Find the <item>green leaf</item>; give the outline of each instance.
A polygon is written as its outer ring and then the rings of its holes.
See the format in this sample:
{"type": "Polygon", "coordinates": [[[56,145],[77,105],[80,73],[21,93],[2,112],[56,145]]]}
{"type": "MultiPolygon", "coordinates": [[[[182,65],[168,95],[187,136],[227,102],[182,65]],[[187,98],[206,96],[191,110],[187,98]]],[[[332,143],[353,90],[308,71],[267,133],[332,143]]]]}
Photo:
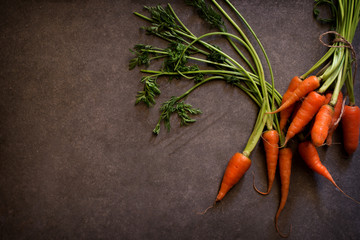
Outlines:
{"type": "Polygon", "coordinates": [[[145,52],[144,49],[149,49],[149,46],[147,45],[135,45],[133,49],[130,49],[130,50],[135,56],[134,58],[129,61],[129,70],[131,70],[135,68],[137,66],[143,66],[141,65],[149,66],[150,63],[149,54],[146,50],[145,52]]]}
{"type": "Polygon", "coordinates": [[[155,96],[162,94],[161,93],[159,86],[156,82],[156,77],[152,77],[148,76],[142,78],[141,82],[144,83],[144,88],[142,91],[138,91],[138,95],[137,93],[135,104],[139,104],[137,103],[143,102],[149,107],[155,104],[156,103],[155,98],[155,96]]]}
{"type": "Polygon", "coordinates": [[[153,133],[157,135],[160,133],[160,123],[157,123],[156,127],[153,129],[153,133]]]}
{"type": "Polygon", "coordinates": [[[224,21],[222,19],[221,15],[215,11],[211,5],[207,5],[204,0],[185,0],[186,4],[191,5],[189,6],[194,6],[199,16],[213,27],[223,29],[225,29],[224,21]]]}
{"type": "MultiPolygon", "coordinates": [[[[219,52],[212,49],[211,50],[211,51],[209,55],[207,56],[207,60],[214,62],[220,63],[224,63],[226,60],[226,58],[221,54],[219,52]]],[[[218,46],[214,45],[213,46],[219,50],[220,50],[222,49],[218,46]]]]}
{"type": "Polygon", "coordinates": [[[169,132],[171,128],[170,119],[172,115],[172,114],[176,113],[178,116],[180,120],[180,124],[181,126],[185,126],[196,121],[196,120],[191,118],[189,115],[195,115],[200,114],[202,113],[200,109],[193,108],[190,104],[186,104],[182,101],[183,102],[178,102],[179,98],[172,96],[168,101],[164,102],[160,108],[161,113],[160,115],[160,119],[153,131],[157,135],[160,131],[160,122],[163,121],[165,127],[169,132]]]}

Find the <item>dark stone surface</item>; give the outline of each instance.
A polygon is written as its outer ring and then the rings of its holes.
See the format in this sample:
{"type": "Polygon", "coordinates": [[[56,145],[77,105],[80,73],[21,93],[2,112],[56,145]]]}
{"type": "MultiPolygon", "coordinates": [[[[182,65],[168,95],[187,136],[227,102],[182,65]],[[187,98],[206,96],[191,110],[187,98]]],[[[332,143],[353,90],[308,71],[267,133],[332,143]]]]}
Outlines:
{"type": "MultiPolygon", "coordinates": [[[[147,23],[131,15],[133,11],[143,12],[142,6],[164,3],[168,1],[0,1],[0,222],[0,239],[278,239],[273,220],[279,203],[279,177],[277,177],[271,194],[265,197],[258,195],[253,189],[251,172],[255,172],[257,186],[263,188],[267,185],[264,155],[261,142],[251,155],[253,164],[249,172],[227,196],[224,201],[205,215],[195,214],[212,204],[219,186],[223,172],[229,158],[237,151],[242,151],[251,132],[258,109],[245,94],[222,82],[209,83],[187,98],[187,102],[203,111],[193,126],[179,127],[176,117],[172,120],[173,128],[168,134],[164,129],[157,138],[150,134],[157,121],[159,104],[149,110],[143,105],[134,106],[136,92],[141,89],[139,69],[128,71],[127,65],[132,56],[128,49],[138,42],[164,46],[164,42],[145,35],[139,28],[147,23]]],[[[318,42],[318,35],[328,29],[312,19],[312,0],[276,1],[245,1],[233,1],[262,41],[273,67],[277,89],[283,94],[292,76],[304,74],[327,50],[318,42]]],[[[290,195],[280,220],[280,227],[285,233],[292,224],[291,239],[357,239],[360,235],[360,206],[347,199],[328,182],[308,169],[297,154],[295,141],[290,144],[294,149],[290,195]]],[[[360,150],[351,157],[347,157],[341,145],[341,128],[335,134],[333,146],[319,149],[321,158],[343,190],[355,198],[360,200],[360,150]]],[[[200,34],[209,30],[182,1],[169,1],[182,19],[194,33],[200,34]]],[[[163,79],[160,83],[163,94],[156,100],[160,103],[192,86],[192,82],[175,80],[170,83],[163,79]]],[[[360,54],[360,32],[358,31],[353,47],[360,54]]],[[[359,79],[358,75],[355,89],[356,97],[360,98],[359,79]]]]}

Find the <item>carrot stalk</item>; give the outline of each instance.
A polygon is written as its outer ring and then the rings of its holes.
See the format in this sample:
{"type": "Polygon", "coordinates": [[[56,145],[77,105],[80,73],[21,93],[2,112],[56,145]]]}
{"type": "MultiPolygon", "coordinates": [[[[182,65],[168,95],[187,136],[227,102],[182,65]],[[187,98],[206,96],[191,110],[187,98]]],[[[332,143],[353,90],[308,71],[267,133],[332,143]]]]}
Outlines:
{"type": "Polygon", "coordinates": [[[350,155],[356,151],[359,142],[359,138],[360,116],[360,110],[358,106],[353,106],[345,105],[341,121],[342,122],[343,136],[344,147],[347,153],[350,155]]]}
{"type": "Polygon", "coordinates": [[[325,101],[325,96],[318,93],[314,91],[313,91],[311,92],[310,92],[302,103],[301,106],[297,112],[288,129],[285,140],[285,144],[293,137],[301,131],[311,120],[319,110],[324,103],[325,101]]]}
{"type": "Polygon", "coordinates": [[[334,113],[334,108],[327,104],[321,107],[319,111],[316,115],[314,124],[311,130],[311,137],[312,141],[316,147],[323,145],[327,137],[334,113]]]}
{"type": "Polygon", "coordinates": [[[233,155],[228,164],[225,171],[222,181],[220,189],[216,198],[216,202],[222,200],[227,193],[242,177],[245,173],[250,167],[251,165],[251,161],[248,157],[241,153],[238,153],[238,152],[233,155]]]}
{"type": "Polygon", "coordinates": [[[320,86],[320,79],[315,76],[310,76],[300,83],[293,93],[288,99],[288,100],[283,103],[278,109],[272,112],[266,112],[269,114],[277,113],[280,112],[289,107],[299,100],[303,97],[304,97],[310,92],[316,89],[320,86]]]}
{"type": "MultiPolygon", "coordinates": [[[[288,196],[290,184],[291,169],[292,159],[292,152],[290,148],[282,148],[279,152],[279,168],[281,183],[281,198],[279,207],[275,217],[275,226],[278,233],[283,237],[288,237],[290,233],[290,232],[286,235],[280,232],[278,225],[278,219],[280,215],[280,214],[285,206],[288,196]]],[[[291,232],[291,227],[290,230],[291,232]]]]}
{"type": "Polygon", "coordinates": [[[298,150],[301,157],[305,162],[308,166],[308,167],[328,180],[342,193],[347,197],[359,204],[360,204],[360,202],[354,199],[345,193],[335,182],[331,175],[327,169],[321,162],[316,148],[314,144],[310,141],[303,141],[305,142],[301,142],[298,146],[298,150]]]}
{"type": "Polygon", "coordinates": [[[275,177],[276,170],[278,158],[279,149],[278,145],[279,139],[279,135],[277,131],[275,130],[271,130],[264,132],[262,137],[263,139],[264,146],[266,155],[267,168],[268,178],[268,187],[266,192],[261,191],[256,188],[255,184],[253,185],[255,190],[259,193],[265,195],[269,194],[273,184],[275,177]]]}

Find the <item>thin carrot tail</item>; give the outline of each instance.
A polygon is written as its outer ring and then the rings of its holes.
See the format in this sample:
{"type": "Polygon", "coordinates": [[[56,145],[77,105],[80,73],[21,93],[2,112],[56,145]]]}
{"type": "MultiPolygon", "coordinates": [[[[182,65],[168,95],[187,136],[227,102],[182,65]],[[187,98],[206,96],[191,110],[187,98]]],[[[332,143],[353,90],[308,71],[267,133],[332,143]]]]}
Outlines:
{"type": "Polygon", "coordinates": [[[255,185],[255,176],[254,172],[252,172],[253,176],[253,187],[257,193],[258,192],[260,194],[264,195],[268,195],[270,192],[271,187],[269,186],[267,190],[267,192],[263,192],[259,190],[258,189],[255,185]]]}
{"type": "Polygon", "coordinates": [[[285,140],[283,144],[279,146],[280,149],[284,148],[287,144],[290,139],[285,138],[285,140]]]}
{"type": "Polygon", "coordinates": [[[275,220],[275,226],[278,233],[281,237],[285,238],[289,237],[292,229],[292,225],[290,223],[289,232],[286,234],[282,233],[279,228],[278,225],[278,219],[279,215],[277,213],[275,220]]]}
{"type": "Polygon", "coordinates": [[[266,114],[273,114],[278,113],[288,108],[294,104],[292,103],[291,103],[287,101],[288,102],[286,102],[277,109],[274,111],[270,112],[266,112],[266,114]]]}
{"type": "Polygon", "coordinates": [[[214,204],[208,207],[204,210],[201,212],[196,213],[199,215],[203,215],[206,214],[207,211],[212,208],[216,205],[216,201],[214,204]]]}
{"type": "Polygon", "coordinates": [[[326,145],[328,145],[328,146],[332,145],[332,138],[333,132],[334,131],[330,130],[326,139],[326,145]]]}
{"type": "Polygon", "coordinates": [[[334,180],[330,180],[335,187],[342,193],[347,197],[353,201],[358,204],[360,204],[360,202],[356,200],[352,197],[347,194],[336,184],[334,180]]]}

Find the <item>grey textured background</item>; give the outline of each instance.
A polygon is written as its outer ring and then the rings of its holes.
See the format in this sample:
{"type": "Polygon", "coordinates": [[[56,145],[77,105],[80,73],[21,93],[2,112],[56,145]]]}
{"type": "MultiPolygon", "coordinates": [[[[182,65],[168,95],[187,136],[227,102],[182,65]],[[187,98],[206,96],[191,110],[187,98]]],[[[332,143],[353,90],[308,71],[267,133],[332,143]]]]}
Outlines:
{"type": "MultiPolygon", "coordinates": [[[[218,206],[203,216],[196,214],[213,203],[227,162],[236,151],[242,151],[251,132],[258,109],[244,93],[222,82],[212,82],[191,94],[186,101],[204,112],[193,126],[179,128],[177,118],[172,119],[173,127],[170,132],[163,131],[156,138],[151,132],[157,121],[159,104],[150,109],[142,105],[134,105],[136,92],[141,89],[139,68],[128,72],[128,62],[132,56],[128,49],[138,42],[164,46],[164,42],[145,35],[139,28],[147,23],[132,15],[133,10],[144,13],[142,6],[170,2],[181,18],[195,34],[200,34],[210,30],[183,1],[74,1],[1,1],[0,6],[0,228],[0,239],[278,239],[273,220],[279,203],[279,176],[275,181],[271,194],[265,197],[258,195],[253,189],[251,172],[255,172],[257,187],[266,188],[266,166],[261,142],[251,155],[253,163],[249,171],[218,206]]],[[[277,89],[283,94],[292,76],[304,74],[327,50],[318,42],[318,36],[329,28],[312,19],[312,0],[276,1],[232,1],[248,21],[264,45],[273,67],[277,89]]],[[[285,233],[292,224],[291,239],[358,239],[360,235],[360,207],[345,197],[323,178],[316,175],[306,167],[296,152],[296,142],[292,141],[294,155],[289,198],[280,220],[280,227],[285,233]]],[[[341,128],[336,132],[333,146],[319,149],[321,158],[343,191],[360,200],[360,153],[359,149],[351,158],[346,156],[341,144],[341,128]]],[[[193,84],[189,81],[175,80],[170,83],[164,79],[159,82],[163,94],[156,100],[160,103],[187,90],[193,84]]],[[[353,45],[360,56],[360,31],[353,45]]],[[[360,98],[359,73],[355,88],[356,98],[360,98]]]]}

